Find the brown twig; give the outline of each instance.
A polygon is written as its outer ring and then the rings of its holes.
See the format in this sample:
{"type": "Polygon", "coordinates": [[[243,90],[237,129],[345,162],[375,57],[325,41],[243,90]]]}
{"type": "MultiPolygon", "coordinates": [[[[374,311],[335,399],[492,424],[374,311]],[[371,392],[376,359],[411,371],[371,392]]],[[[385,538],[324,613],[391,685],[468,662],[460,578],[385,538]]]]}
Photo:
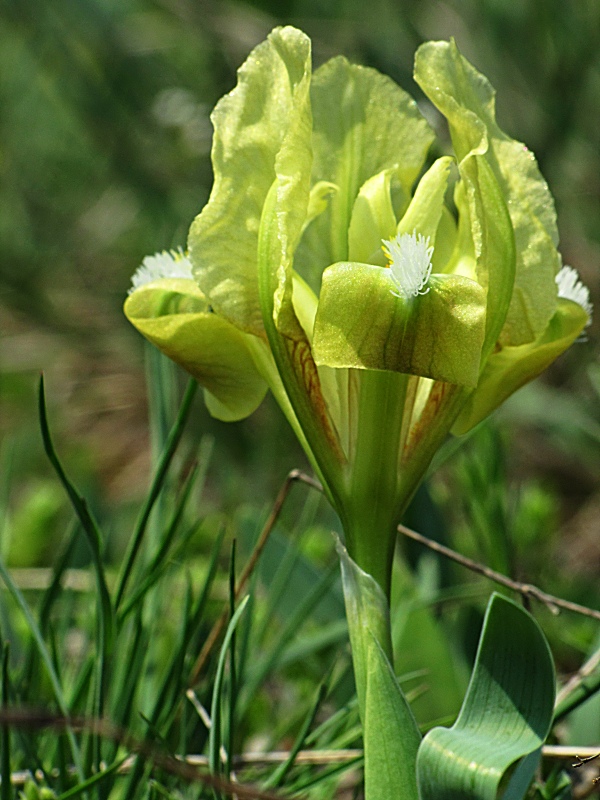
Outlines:
{"type": "Polygon", "coordinates": [[[0,725],[21,728],[45,729],[50,728],[61,730],[68,727],[72,730],[87,731],[112,740],[134,753],[153,763],[155,767],[190,782],[198,782],[207,787],[212,788],[230,797],[236,797],[240,800],[281,800],[281,795],[266,791],[250,785],[233,782],[219,776],[200,770],[197,764],[162,753],[149,743],[134,737],[108,720],[79,717],[69,718],[42,710],[5,708],[0,708],[0,725]]]}
{"type": "Polygon", "coordinates": [[[600,664],[600,647],[580,668],[575,674],[571,676],[558,693],[556,699],[556,707],[558,707],[569,695],[573,693],[584,680],[594,673],[600,664]]]}
{"type": "MultiPolygon", "coordinates": [[[[574,768],[578,768],[584,766],[590,762],[600,758],[600,752],[596,752],[595,754],[584,756],[579,754],[575,756],[575,762],[570,765],[574,768]]],[[[591,783],[588,784],[587,788],[577,795],[579,797],[586,797],[592,794],[597,786],[600,782],[600,776],[596,776],[591,779],[591,783]]]]}
{"type": "MultiPolygon", "coordinates": [[[[295,764],[310,766],[324,766],[353,762],[362,758],[364,750],[357,748],[345,748],[347,749],[299,750],[295,758],[295,764]]],[[[542,749],[543,757],[553,759],[575,761],[574,768],[583,765],[599,757],[598,747],[578,747],[558,745],[544,745],[542,749]]],[[[233,757],[232,764],[237,769],[252,766],[258,766],[285,763],[289,758],[289,750],[265,752],[247,752],[233,757]]],[[[53,715],[33,713],[27,715],[23,712],[19,712],[17,717],[13,711],[0,711],[0,722],[4,724],[16,724],[26,726],[50,725],[61,728],[64,720],[53,715]]],[[[209,763],[208,755],[189,754],[183,759],[172,759],[175,765],[174,770],[181,775],[181,766],[197,767],[207,767],[209,763]]],[[[95,725],[97,732],[106,735],[109,731],[115,732],[116,728],[107,722],[95,723],[88,720],[69,720],[70,727],[78,729],[95,725]]],[[[30,775],[30,771],[21,771],[12,775],[12,785],[22,785],[30,775]]],[[[124,760],[119,769],[119,774],[126,774],[131,770],[135,756],[130,756],[124,760]]],[[[163,768],[163,763],[158,764],[155,753],[148,757],[163,768]]],[[[261,795],[254,793],[249,797],[260,799],[261,795]]],[[[246,787],[246,791],[254,792],[253,787],[246,787]]],[[[118,740],[123,744],[125,739],[121,735],[118,740]]],[[[239,785],[235,783],[235,789],[239,794],[239,785]]],[[[201,773],[201,778],[204,782],[205,774],[201,773]]],[[[267,795],[270,799],[274,795],[267,795]]],[[[106,738],[116,738],[112,736],[106,738]]]]}
{"type": "Polygon", "coordinates": [[[528,599],[532,598],[547,606],[554,615],[558,614],[560,609],[566,610],[595,619],[600,621],[600,611],[583,606],[546,593],[534,585],[515,581],[502,574],[497,572],[482,564],[464,556],[426,537],[421,534],[402,525],[398,525],[398,531],[409,538],[477,573],[520,594],[524,598],[528,599]]]}
{"type": "MultiPolygon", "coordinates": [[[[247,563],[242,572],[236,586],[235,595],[236,601],[240,598],[246,587],[248,581],[255,568],[278,518],[292,486],[296,482],[301,482],[322,492],[323,488],[319,482],[296,468],[288,474],[277,496],[270,513],[247,563]]],[[[194,664],[188,684],[189,688],[195,686],[211,651],[222,632],[229,618],[229,610],[227,606],[213,626],[194,664]]]]}

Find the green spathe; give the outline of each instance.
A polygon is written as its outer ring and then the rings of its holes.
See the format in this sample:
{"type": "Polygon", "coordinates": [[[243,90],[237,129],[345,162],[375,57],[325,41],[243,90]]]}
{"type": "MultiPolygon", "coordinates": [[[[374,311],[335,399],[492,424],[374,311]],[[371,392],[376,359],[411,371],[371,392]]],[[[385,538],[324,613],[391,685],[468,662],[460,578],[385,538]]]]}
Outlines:
{"type": "Polygon", "coordinates": [[[352,560],[343,546],[338,543],[346,608],[353,654],[356,685],[363,726],[363,735],[365,751],[365,796],[379,799],[398,798],[405,800],[418,800],[415,763],[421,738],[416,722],[391,666],[391,642],[389,638],[389,611],[387,601],[376,581],[352,560]]]}

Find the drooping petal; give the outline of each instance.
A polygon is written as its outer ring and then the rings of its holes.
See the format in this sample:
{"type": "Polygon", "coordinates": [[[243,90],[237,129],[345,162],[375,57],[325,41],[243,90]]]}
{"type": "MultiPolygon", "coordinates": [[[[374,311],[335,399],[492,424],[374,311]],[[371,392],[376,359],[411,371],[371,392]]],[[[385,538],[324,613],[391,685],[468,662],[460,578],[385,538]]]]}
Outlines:
{"type": "Polygon", "coordinates": [[[486,417],[519,388],[536,377],[542,372],[579,337],[586,326],[589,318],[587,311],[577,303],[568,299],[559,298],[556,312],[543,334],[534,342],[514,347],[500,345],[498,350],[490,355],[481,376],[478,387],[467,400],[452,430],[457,435],[465,433],[486,417]]]}
{"type": "MultiPolygon", "coordinates": [[[[275,29],[266,40],[254,49],[238,73],[238,83],[235,89],[219,101],[212,114],[214,133],[212,153],[214,184],[209,201],[192,225],[188,243],[195,278],[218,314],[245,331],[264,336],[257,277],[257,250],[260,221],[267,194],[275,178],[275,160],[290,126],[298,85],[310,79],[310,39],[300,31],[290,27],[275,29]]],[[[306,206],[298,212],[306,216],[306,206]]]]}
{"type": "Polygon", "coordinates": [[[124,309],[129,320],[149,341],[193,376],[204,389],[206,405],[213,416],[224,421],[233,421],[245,418],[253,412],[263,400],[268,387],[256,367],[251,354],[254,337],[241,332],[227,321],[211,311],[208,301],[193,280],[180,278],[160,280],[141,286],[128,297],[124,309]]]}
{"type": "Polygon", "coordinates": [[[317,363],[335,367],[386,370],[418,375],[467,386],[475,386],[479,377],[480,356],[485,330],[485,292],[476,282],[463,277],[439,275],[431,276],[427,293],[405,300],[394,295],[389,268],[347,262],[333,265],[325,271],[315,325],[313,352],[317,363]]]}
{"type": "Polygon", "coordinates": [[[448,121],[455,151],[462,167],[474,156],[483,156],[491,168],[505,198],[514,230],[517,254],[515,284],[511,302],[500,338],[504,344],[519,345],[533,340],[544,331],[555,311],[557,294],[554,279],[560,265],[556,247],[558,239],[554,206],[548,187],[541,175],[533,156],[523,144],[512,139],[499,128],[495,119],[495,93],[487,79],[460,54],[454,42],[429,42],[422,45],[417,52],[415,62],[415,80],[448,121]]]}

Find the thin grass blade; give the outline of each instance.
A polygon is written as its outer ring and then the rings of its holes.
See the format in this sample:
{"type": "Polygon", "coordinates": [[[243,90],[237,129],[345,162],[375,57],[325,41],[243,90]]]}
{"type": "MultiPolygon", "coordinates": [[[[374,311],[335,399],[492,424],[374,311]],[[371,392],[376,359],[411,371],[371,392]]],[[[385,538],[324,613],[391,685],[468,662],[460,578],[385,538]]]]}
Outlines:
{"type": "Polygon", "coordinates": [[[179,444],[191,407],[197,388],[196,382],[190,379],[174,424],[171,429],[167,439],[165,447],[159,460],[149,492],[141,510],[129,544],[122,571],[118,583],[115,596],[115,608],[119,607],[121,603],[149,521],[150,515],[163,487],[171,462],[179,444]]]}
{"type": "MultiPolygon", "coordinates": [[[[68,706],[65,700],[61,684],[56,671],[50,654],[47,648],[38,626],[22,594],[14,582],[10,574],[0,559],[0,576],[19,607],[25,618],[29,629],[36,644],[39,655],[46,668],[56,703],[62,715],[66,718],[70,716],[68,706]]],[[[77,776],[80,781],[84,781],[81,754],[72,729],[67,727],[66,732],[77,776]]]]}

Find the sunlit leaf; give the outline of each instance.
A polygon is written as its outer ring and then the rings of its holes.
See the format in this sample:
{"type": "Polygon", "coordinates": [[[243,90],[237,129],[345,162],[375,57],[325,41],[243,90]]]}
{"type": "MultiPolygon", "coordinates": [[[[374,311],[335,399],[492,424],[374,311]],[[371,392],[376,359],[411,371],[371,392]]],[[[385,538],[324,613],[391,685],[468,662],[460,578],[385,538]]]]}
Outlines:
{"type": "Polygon", "coordinates": [[[516,793],[516,787],[526,787],[532,778],[538,761],[532,754],[540,751],[551,727],[555,689],[555,680],[552,658],[546,639],[534,619],[520,606],[498,594],[494,594],[488,606],[471,680],[459,717],[452,728],[436,727],[429,731],[420,746],[417,761],[420,800],[494,800],[501,780],[507,769],[517,761],[523,758],[510,800],[521,800],[523,795],[516,793]]]}

